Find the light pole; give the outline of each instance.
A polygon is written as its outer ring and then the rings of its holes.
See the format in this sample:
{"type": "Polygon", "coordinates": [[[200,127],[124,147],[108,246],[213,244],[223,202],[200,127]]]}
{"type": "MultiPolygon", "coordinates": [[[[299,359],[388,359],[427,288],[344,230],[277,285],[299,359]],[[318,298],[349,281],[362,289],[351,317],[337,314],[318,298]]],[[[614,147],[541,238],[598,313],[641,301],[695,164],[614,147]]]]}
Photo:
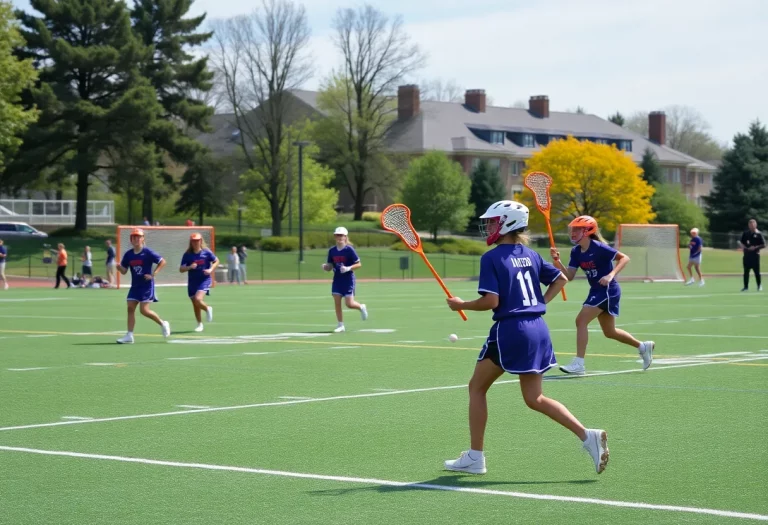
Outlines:
{"type": "Polygon", "coordinates": [[[297,141],[292,144],[299,147],[298,179],[298,188],[299,194],[298,198],[299,242],[299,262],[304,263],[303,244],[303,147],[310,145],[310,141],[297,141]]]}
{"type": "Polygon", "coordinates": [[[238,234],[240,234],[242,230],[242,226],[243,196],[243,191],[239,191],[238,194],[238,224],[237,228],[238,234]]]}

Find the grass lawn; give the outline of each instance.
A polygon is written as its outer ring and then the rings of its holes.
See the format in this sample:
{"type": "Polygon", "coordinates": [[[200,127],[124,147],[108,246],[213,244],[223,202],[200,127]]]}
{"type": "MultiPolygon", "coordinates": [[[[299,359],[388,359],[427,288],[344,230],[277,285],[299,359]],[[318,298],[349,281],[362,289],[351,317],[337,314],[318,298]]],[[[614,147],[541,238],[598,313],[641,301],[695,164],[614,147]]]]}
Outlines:
{"type": "MultiPolygon", "coordinates": [[[[354,312],[346,312],[347,334],[329,334],[335,324],[328,284],[221,286],[210,295],[216,319],[197,334],[184,288],[161,288],[154,309],[170,322],[175,333],[165,341],[154,324],[139,318],[133,347],[113,344],[125,328],[124,291],[15,289],[0,294],[0,488],[3,523],[18,525],[106,523],[113,524],[200,524],[481,523],[504,522],[562,524],[585,523],[724,524],[768,519],[768,417],[768,307],[763,293],[739,294],[739,278],[711,279],[703,289],[663,283],[624,283],[620,325],[640,338],[658,343],[652,368],[642,373],[635,350],[592,333],[586,364],[590,376],[566,379],[557,369],[546,374],[545,393],[561,401],[588,426],[607,429],[611,456],[607,471],[599,476],[574,435],[523,405],[515,376],[506,375],[489,393],[490,417],[486,442],[488,475],[470,476],[442,471],[442,462],[468,448],[466,384],[491,321],[487,314],[470,313],[467,323],[445,308],[442,292],[434,282],[362,283],[357,291],[372,315],[364,324],[354,312]],[[460,335],[457,344],[446,341],[450,332],[460,335]]],[[[575,348],[574,320],[586,291],[583,280],[568,284],[569,302],[555,301],[546,316],[560,364],[569,362],[575,348]]],[[[473,282],[456,282],[451,291],[466,298],[476,295],[473,282]]]]}

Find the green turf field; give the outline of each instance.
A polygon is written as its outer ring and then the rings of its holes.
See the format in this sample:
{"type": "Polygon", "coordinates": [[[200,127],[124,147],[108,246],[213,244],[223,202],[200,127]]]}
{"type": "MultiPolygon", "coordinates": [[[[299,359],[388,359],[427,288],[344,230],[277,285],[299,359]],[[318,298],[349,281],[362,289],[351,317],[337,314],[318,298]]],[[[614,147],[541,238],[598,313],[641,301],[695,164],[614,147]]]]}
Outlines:
{"type": "MultiPolygon", "coordinates": [[[[704,288],[667,284],[625,283],[620,324],[640,338],[658,342],[652,369],[642,373],[633,350],[593,334],[586,364],[591,377],[562,379],[560,371],[549,371],[544,392],[566,404],[587,426],[607,429],[611,456],[607,471],[598,476],[575,436],[524,405],[514,376],[505,376],[489,393],[490,418],[486,440],[488,475],[476,477],[442,471],[442,463],[468,448],[466,384],[490,322],[487,314],[470,313],[466,323],[444,307],[442,292],[434,282],[360,283],[358,293],[372,314],[365,324],[350,311],[345,334],[328,334],[335,325],[328,285],[258,285],[215,288],[210,298],[216,317],[203,334],[191,332],[194,325],[184,288],[161,288],[156,310],[170,322],[175,333],[165,342],[157,327],[139,318],[135,346],[113,344],[124,331],[124,290],[9,290],[0,296],[0,524],[374,524],[587,523],[722,524],[768,519],[768,295],[740,292],[740,278],[711,279],[704,288]],[[450,332],[460,335],[457,344],[446,341],[450,332]]],[[[573,321],[587,288],[581,279],[568,285],[569,301],[552,303],[546,317],[561,364],[569,362],[575,345],[573,321]]],[[[473,282],[450,283],[457,296],[474,297],[473,282]]]]}

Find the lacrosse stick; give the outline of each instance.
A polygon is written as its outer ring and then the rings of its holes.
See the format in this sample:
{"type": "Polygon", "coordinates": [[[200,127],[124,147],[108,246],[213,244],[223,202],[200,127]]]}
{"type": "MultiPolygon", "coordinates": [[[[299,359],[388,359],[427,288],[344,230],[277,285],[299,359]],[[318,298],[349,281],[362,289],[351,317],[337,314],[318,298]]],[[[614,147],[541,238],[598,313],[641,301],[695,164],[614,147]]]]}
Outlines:
{"type": "MultiPolygon", "coordinates": [[[[385,209],[381,215],[381,224],[384,229],[398,235],[403,242],[410,250],[419,254],[447,296],[451,299],[453,296],[427,258],[423,251],[422,244],[419,236],[411,223],[410,216],[410,211],[408,207],[402,204],[392,204],[385,209]]],[[[466,321],[467,317],[463,311],[459,310],[458,312],[462,319],[466,321]]]]}
{"type": "MultiPolygon", "coordinates": [[[[551,248],[556,248],[550,222],[550,218],[551,202],[549,188],[552,184],[552,180],[550,176],[543,172],[531,172],[524,178],[524,185],[534,194],[536,207],[544,216],[549,236],[551,248]]],[[[564,287],[561,291],[564,302],[567,299],[564,287]]]]}

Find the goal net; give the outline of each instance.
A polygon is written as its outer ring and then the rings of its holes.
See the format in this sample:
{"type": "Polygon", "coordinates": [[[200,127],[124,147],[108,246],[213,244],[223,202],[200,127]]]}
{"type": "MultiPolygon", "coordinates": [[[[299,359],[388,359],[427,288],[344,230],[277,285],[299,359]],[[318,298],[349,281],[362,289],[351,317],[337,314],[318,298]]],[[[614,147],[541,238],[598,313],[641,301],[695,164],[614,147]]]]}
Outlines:
{"type": "MultiPolygon", "coordinates": [[[[165,259],[167,263],[164,269],[156,276],[156,286],[186,285],[188,276],[184,273],[179,272],[182,257],[189,244],[189,238],[192,233],[200,233],[209,249],[215,252],[215,241],[214,228],[209,226],[191,227],[149,226],[118,226],[116,234],[116,259],[119,264],[125,252],[131,248],[130,233],[134,228],[141,228],[145,234],[146,246],[152,249],[165,259]]],[[[131,276],[127,274],[124,276],[117,272],[118,289],[130,287],[131,281],[131,276]]]]}
{"type": "Polygon", "coordinates": [[[618,229],[616,241],[616,248],[630,257],[631,261],[619,274],[619,278],[628,279],[640,279],[653,282],[660,281],[684,281],[684,275],[680,259],[679,234],[679,226],[672,224],[621,224],[618,229]]]}

